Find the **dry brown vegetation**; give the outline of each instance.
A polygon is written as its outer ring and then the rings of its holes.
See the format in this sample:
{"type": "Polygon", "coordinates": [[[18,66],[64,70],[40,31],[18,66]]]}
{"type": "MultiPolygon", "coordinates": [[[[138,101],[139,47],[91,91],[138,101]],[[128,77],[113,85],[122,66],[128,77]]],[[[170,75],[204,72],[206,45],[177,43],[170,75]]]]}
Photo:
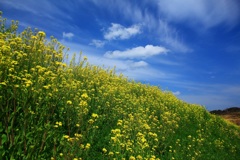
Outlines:
{"type": "Polygon", "coordinates": [[[240,108],[238,107],[233,107],[223,110],[215,110],[210,112],[210,113],[221,116],[223,118],[229,121],[238,125],[239,127],[240,125],[240,108]]]}

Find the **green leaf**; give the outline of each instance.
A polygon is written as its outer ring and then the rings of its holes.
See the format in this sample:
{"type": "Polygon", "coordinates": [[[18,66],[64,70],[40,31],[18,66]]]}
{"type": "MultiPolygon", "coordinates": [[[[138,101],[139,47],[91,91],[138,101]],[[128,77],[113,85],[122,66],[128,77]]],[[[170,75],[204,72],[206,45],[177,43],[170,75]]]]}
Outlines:
{"type": "Polygon", "coordinates": [[[3,145],[6,141],[7,143],[7,135],[3,134],[2,137],[2,143],[3,145]]]}

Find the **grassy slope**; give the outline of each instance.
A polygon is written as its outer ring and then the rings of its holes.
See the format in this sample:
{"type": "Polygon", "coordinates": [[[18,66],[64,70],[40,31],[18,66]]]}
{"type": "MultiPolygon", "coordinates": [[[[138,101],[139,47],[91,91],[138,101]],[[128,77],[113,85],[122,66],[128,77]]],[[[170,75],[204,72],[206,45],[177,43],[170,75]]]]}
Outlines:
{"type": "Polygon", "coordinates": [[[45,33],[28,29],[20,34],[16,34],[17,25],[13,22],[11,26],[6,29],[5,22],[1,18],[0,47],[0,98],[1,112],[0,131],[1,137],[0,146],[0,159],[51,159],[114,159],[175,159],[230,159],[234,160],[240,158],[240,130],[237,126],[227,123],[222,119],[207,112],[203,107],[196,105],[191,105],[181,101],[169,92],[163,92],[157,87],[131,82],[122,76],[115,75],[114,70],[104,70],[98,67],[89,65],[85,56],[77,65],[72,59],[70,66],[63,63],[64,47],[53,38],[48,43],[45,39],[45,33]]]}

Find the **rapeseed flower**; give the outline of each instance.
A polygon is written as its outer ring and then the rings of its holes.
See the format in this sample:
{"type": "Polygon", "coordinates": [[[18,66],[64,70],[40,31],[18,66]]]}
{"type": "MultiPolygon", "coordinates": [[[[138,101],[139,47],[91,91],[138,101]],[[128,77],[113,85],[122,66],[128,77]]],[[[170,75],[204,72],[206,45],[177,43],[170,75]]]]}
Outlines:
{"type": "Polygon", "coordinates": [[[98,118],[98,114],[92,113],[92,118],[97,119],[98,118]]]}
{"type": "Polygon", "coordinates": [[[85,149],[89,149],[91,147],[90,143],[87,143],[85,147],[85,149]]]}
{"type": "Polygon", "coordinates": [[[65,139],[69,139],[70,138],[69,135],[65,135],[63,136],[65,139]]]}
{"type": "Polygon", "coordinates": [[[72,101],[68,100],[67,103],[68,105],[72,105],[72,101]]]}
{"type": "Polygon", "coordinates": [[[102,149],[103,153],[106,153],[108,151],[106,150],[108,149],[104,148],[102,149]]]}
{"type": "Polygon", "coordinates": [[[88,120],[89,125],[90,124],[93,124],[95,122],[93,121],[95,120],[92,119],[88,120]]]}
{"type": "Polygon", "coordinates": [[[40,37],[45,37],[46,36],[45,32],[41,31],[39,31],[38,34],[40,37]]]}
{"type": "Polygon", "coordinates": [[[113,156],[114,154],[111,150],[108,154],[109,156],[113,156]]]}

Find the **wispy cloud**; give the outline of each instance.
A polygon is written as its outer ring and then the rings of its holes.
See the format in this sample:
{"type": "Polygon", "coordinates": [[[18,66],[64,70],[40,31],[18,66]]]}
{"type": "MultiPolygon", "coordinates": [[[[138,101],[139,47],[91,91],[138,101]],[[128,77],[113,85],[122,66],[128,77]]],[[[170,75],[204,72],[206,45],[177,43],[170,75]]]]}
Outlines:
{"type": "Polygon", "coordinates": [[[148,63],[144,61],[140,61],[136,62],[129,61],[127,62],[131,64],[129,66],[132,68],[136,68],[147,67],[148,65],[148,63]]]}
{"type": "Polygon", "coordinates": [[[110,15],[111,14],[117,14],[121,16],[123,18],[127,19],[131,19],[136,22],[137,20],[138,22],[142,19],[143,13],[142,15],[142,11],[137,4],[141,3],[141,1],[136,2],[138,3],[133,3],[132,1],[126,0],[122,0],[118,1],[114,0],[100,0],[102,1],[96,0],[91,0],[94,4],[108,11],[110,15]]]}
{"type": "Polygon", "coordinates": [[[105,45],[105,41],[93,39],[91,43],[89,44],[95,46],[97,48],[101,48],[105,45]]]}
{"type": "MultiPolygon", "coordinates": [[[[103,7],[103,8],[108,10],[110,12],[109,13],[122,15],[121,16],[124,18],[132,22],[133,23],[141,24],[141,31],[146,33],[147,34],[152,37],[159,37],[159,43],[162,43],[169,46],[171,50],[179,52],[184,52],[184,53],[192,51],[191,47],[189,47],[187,43],[183,41],[183,38],[179,36],[179,34],[173,26],[170,26],[167,20],[167,19],[163,16],[168,14],[165,12],[160,12],[163,5],[156,7],[156,10],[152,10],[152,11],[147,9],[143,10],[140,5],[148,6],[149,5],[158,6],[158,3],[161,3],[161,1],[153,1],[149,2],[145,1],[139,1],[139,3],[134,3],[129,1],[123,0],[120,1],[108,0],[99,1],[95,0],[91,0],[99,7],[103,7]],[[158,15],[155,13],[157,12],[161,13],[158,15]]],[[[111,39],[111,37],[113,37],[112,39],[121,39],[120,32],[120,31],[116,32],[111,32],[116,34],[105,34],[105,39],[111,39]]],[[[105,33],[111,33],[109,30],[105,33]]],[[[109,28],[117,28],[112,26],[109,28]]]]}
{"type": "Polygon", "coordinates": [[[34,1],[29,0],[25,0],[26,2],[24,3],[17,0],[14,0],[10,1],[5,1],[4,3],[8,5],[8,6],[18,10],[21,10],[29,12],[29,13],[39,17],[44,17],[49,19],[54,20],[56,21],[56,17],[54,16],[58,16],[63,17],[68,19],[72,19],[71,16],[70,16],[63,11],[64,10],[59,9],[56,5],[52,5],[52,2],[50,1],[44,0],[40,1],[37,3],[34,1]]]}
{"type": "Polygon", "coordinates": [[[141,46],[130,49],[128,49],[124,51],[114,50],[116,51],[109,51],[104,54],[105,57],[110,58],[120,58],[124,59],[129,58],[129,59],[138,58],[142,59],[145,58],[161,54],[165,54],[169,51],[167,49],[161,46],[146,45],[145,47],[141,46]]]}
{"type": "Polygon", "coordinates": [[[181,40],[179,37],[179,34],[177,30],[170,26],[169,25],[167,22],[160,20],[159,19],[158,28],[159,29],[157,29],[160,35],[160,41],[165,43],[165,44],[170,46],[174,51],[181,52],[185,53],[190,52],[193,50],[190,48],[183,42],[181,40]]]}
{"type": "Polygon", "coordinates": [[[194,0],[196,1],[188,0],[171,0],[173,1],[165,0],[160,0],[162,1],[158,1],[159,10],[161,14],[164,14],[166,18],[170,21],[179,22],[183,22],[196,25],[201,25],[201,26],[206,28],[213,27],[219,24],[224,23],[229,25],[233,25],[238,21],[239,21],[240,16],[239,5],[238,0],[194,0]]]}
{"type": "Polygon", "coordinates": [[[119,24],[114,23],[110,24],[113,25],[106,30],[108,31],[104,33],[104,38],[108,40],[123,39],[128,39],[133,36],[140,33],[141,32],[140,29],[140,25],[134,25],[130,27],[125,27],[119,24]]]}
{"type": "Polygon", "coordinates": [[[74,34],[70,32],[68,33],[63,32],[62,36],[63,34],[63,39],[73,39],[71,38],[75,35],[74,34]]]}

